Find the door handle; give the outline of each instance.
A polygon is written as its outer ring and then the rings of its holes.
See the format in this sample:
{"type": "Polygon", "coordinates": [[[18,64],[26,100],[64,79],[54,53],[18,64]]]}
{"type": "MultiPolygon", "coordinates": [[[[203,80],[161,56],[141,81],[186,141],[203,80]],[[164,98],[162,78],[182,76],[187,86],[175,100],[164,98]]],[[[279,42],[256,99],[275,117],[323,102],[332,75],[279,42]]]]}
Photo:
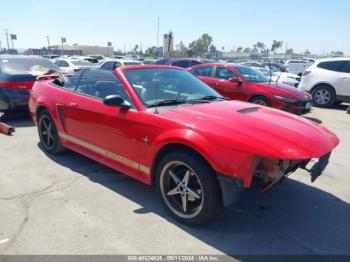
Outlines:
{"type": "Polygon", "coordinates": [[[78,107],[78,103],[74,102],[70,102],[69,105],[70,107],[74,107],[74,108],[78,107]]]}
{"type": "Polygon", "coordinates": [[[346,80],[346,81],[350,79],[347,77],[343,77],[342,80],[346,80]]]}

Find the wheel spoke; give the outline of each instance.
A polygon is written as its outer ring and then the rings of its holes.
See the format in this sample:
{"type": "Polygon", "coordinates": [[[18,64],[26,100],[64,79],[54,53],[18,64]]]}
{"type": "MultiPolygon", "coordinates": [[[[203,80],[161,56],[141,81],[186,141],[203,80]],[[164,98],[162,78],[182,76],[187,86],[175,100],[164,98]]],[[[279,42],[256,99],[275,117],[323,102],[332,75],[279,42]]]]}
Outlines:
{"type": "Polygon", "coordinates": [[[47,145],[49,148],[50,144],[50,136],[48,134],[47,139],[47,145]]]}
{"type": "Polygon", "coordinates": [[[48,126],[46,122],[46,119],[44,119],[43,122],[42,122],[45,128],[45,130],[48,130],[48,126]]]}
{"type": "Polygon", "coordinates": [[[190,176],[190,171],[188,170],[185,174],[184,178],[183,178],[182,182],[184,185],[186,189],[187,187],[189,182],[190,176]]]}
{"type": "Polygon", "coordinates": [[[174,188],[167,193],[168,196],[171,196],[176,195],[181,193],[178,188],[179,187],[176,187],[174,188]]]}
{"type": "Polygon", "coordinates": [[[201,198],[199,194],[196,193],[196,192],[189,188],[187,188],[188,195],[194,198],[199,199],[201,198]]]}
{"type": "Polygon", "coordinates": [[[187,212],[187,194],[185,193],[181,195],[182,201],[183,211],[186,212],[187,212]]]}
{"type": "Polygon", "coordinates": [[[49,126],[48,131],[48,135],[51,139],[53,142],[55,140],[54,136],[52,130],[53,132],[52,127],[52,123],[50,123],[49,126]]]}
{"type": "Polygon", "coordinates": [[[176,184],[177,185],[182,182],[180,180],[175,173],[170,170],[169,169],[169,173],[172,178],[176,184]]]}

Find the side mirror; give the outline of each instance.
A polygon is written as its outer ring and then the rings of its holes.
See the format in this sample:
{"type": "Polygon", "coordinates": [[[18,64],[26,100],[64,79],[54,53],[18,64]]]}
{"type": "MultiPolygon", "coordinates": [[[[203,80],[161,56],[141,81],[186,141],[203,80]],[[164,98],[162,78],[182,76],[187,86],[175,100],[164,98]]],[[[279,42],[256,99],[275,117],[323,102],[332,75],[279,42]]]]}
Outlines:
{"type": "Polygon", "coordinates": [[[230,78],[229,81],[233,83],[240,83],[240,84],[244,82],[238,77],[232,77],[234,78],[230,78]]]}
{"type": "Polygon", "coordinates": [[[239,78],[237,77],[232,77],[234,78],[230,78],[229,81],[233,83],[238,83],[239,82],[239,78]]]}
{"type": "Polygon", "coordinates": [[[103,99],[103,103],[108,106],[121,107],[119,108],[127,110],[131,108],[130,104],[121,97],[122,96],[116,95],[110,95],[103,99]]]}

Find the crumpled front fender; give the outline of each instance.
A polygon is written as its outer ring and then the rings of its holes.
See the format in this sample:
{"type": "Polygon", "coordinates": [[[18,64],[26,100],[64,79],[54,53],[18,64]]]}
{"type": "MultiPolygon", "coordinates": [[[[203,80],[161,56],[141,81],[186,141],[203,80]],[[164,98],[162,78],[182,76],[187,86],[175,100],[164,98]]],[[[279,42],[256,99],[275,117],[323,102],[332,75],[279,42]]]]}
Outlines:
{"type": "Polygon", "coordinates": [[[252,174],[255,167],[255,158],[253,155],[230,149],[230,148],[221,146],[209,141],[202,135],[192,130],[184,129],[176,129],[163,133],[154,139],[151,143],[149,153],[143,155],[145,156],[148,154],[149,161],[153,161],[162,148],[170,144],[180,144],[188,147],[199,153],[202,157],[206,159],[213,169],[218,173],[235,177],[241,179],[245,187],[249,187],[252,179],[252,174]]]}

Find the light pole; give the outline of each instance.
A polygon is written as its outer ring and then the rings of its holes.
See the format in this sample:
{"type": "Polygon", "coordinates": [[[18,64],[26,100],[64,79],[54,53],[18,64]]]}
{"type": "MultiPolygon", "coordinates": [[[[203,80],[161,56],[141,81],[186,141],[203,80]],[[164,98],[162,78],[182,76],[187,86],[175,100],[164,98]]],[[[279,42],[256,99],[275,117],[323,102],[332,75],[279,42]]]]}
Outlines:
{"type": "Polygon", "coordinates": [[[50,46],[50,40],[49,36],[46,36],[47,40],[47,44],[49,45],[47,47],[49,50],[50,46]]]}
{"type": "Polygon", "coordinates": [[[5,28],[6,33],[6,37],[8,50],[10,49],[9,46],[8,32],[7,28],[6,30],[5,28]]]}
{"type": "Polygon", "coordinates": [[[66,43],[66,38],[65,37],[61,37],[61,54],[62,56],[64,52],[63,49],[63,44],[66,43]]]}

